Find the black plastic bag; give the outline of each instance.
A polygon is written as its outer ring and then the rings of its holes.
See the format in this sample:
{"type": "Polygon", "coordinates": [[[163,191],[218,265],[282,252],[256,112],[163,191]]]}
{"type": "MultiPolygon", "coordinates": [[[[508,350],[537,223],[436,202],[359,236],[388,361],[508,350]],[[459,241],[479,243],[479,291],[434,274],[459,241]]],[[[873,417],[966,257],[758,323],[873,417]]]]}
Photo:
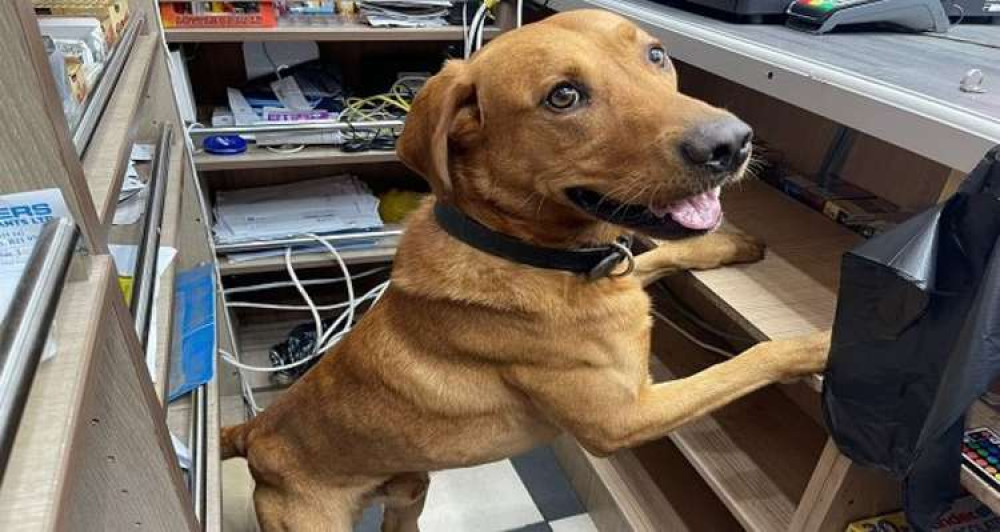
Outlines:
{"type": "Polygon", "coordinates": [[[1000,231],[1000,146],[990,151],[952,198],[845,254],[830,356],[823,392],[823,405],[828,427],[841,452],[858,463],[881,468],[904,480],[904,507],[908,520],[915,530],[926,532],[952,499],[959,495],[960,449],[966,411],[1000,372],[1000,248],[996,245],[1000,231]]]}

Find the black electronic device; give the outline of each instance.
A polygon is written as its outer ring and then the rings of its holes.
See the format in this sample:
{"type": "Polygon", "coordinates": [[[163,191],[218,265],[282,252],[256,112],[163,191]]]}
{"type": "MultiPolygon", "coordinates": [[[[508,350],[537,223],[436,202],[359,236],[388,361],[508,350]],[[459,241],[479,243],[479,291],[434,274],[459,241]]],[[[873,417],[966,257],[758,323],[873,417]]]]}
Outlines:
{"type": "Polygon", "coordinates": [[[788,18],[787,25],[792,28],[815,33],[826,33],[839,26],[853,24],[886,24],[912,31],[947,32],[950,23],[941,0],[796,0],[787,7],[788,18]]]}

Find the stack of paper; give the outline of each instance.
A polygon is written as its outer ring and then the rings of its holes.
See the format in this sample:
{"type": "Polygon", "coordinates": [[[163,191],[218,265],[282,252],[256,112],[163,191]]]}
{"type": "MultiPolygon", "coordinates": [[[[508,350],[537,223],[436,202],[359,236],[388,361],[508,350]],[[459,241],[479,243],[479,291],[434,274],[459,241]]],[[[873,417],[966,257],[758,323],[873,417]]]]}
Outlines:
{"type": "Polygon", "coordinates": [[[446,18],[453,4],[451,0],[362,0],[361,5],[361,14],[370,25],[377,27],[438,27],[448,25],[446,18]]]}
{"type": "Polygon", "coordinates": [[[214,230],[216,241],[221,244],[229,244],[253,241],[295,238],[309,233],[322,234],[371,230],[381,228],[383,224],[378,214],[378,200],[363,182],[352,176],[342,175],[289,184],[218,192],[214,211],[216,220],[214,230]]]}

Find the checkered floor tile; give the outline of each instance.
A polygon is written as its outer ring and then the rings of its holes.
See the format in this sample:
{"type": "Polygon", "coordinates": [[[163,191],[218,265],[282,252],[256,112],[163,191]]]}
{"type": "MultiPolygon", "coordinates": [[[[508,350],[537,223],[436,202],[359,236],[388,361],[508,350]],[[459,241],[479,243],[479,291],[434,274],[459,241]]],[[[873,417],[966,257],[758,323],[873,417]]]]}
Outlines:
{"type": "MultiPolygon", "coordinates": [[[[450,470],[433,473],[427,502],[420,521],[421,530],[425,532],[593,532],[597,530],[582,506],[550,448],[543,447],[512,459],[469,468],[450,470]]],[[[381,520],[381,508],[374,507],[368,509],[354,532],[378,532],[381,520]]]]}

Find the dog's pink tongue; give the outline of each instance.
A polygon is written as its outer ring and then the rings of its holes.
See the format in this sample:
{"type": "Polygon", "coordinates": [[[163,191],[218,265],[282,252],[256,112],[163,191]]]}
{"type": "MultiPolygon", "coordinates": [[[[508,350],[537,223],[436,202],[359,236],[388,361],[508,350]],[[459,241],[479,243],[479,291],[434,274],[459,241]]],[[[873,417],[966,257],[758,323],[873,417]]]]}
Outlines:
{"type": "Polygon", "coordinates": [[[717,187],[704,193],[684,199],[667,207],[667,211],[673,220],[686,228],[694,230],[707,230],[715,228],[721,222],[722,210],[719,199],[720,189],[717,187]]]}

